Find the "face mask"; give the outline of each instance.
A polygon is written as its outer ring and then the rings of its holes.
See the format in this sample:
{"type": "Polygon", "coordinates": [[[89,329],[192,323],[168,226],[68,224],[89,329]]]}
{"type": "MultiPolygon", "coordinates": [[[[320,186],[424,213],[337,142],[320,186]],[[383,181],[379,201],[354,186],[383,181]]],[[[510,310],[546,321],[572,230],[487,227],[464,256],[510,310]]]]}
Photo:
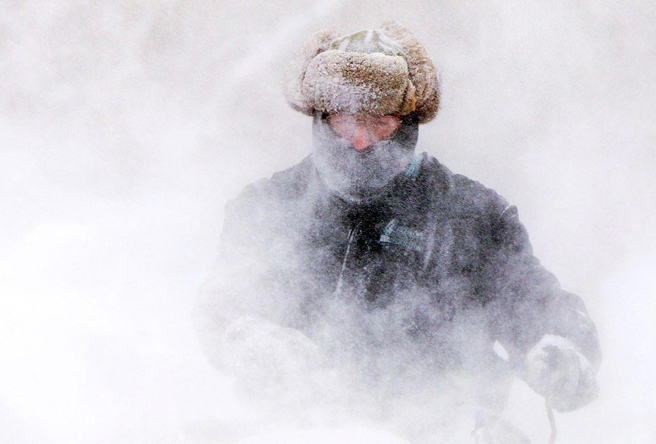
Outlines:
{"type": "Polygon", "coordinates": [[[318,112],[314,115],[313,128],[313,161],[317,172],[323,183],[345,201],[356,203],[375,199],[388,184],[398,175],[406,173],[413,159],[418,136],[418,123],[407,116],[403,118],[397,131],[389,138],[373,144],[362,151],[356,150],[350,142],[338,136],[330,126],[325,116],[318,112]]]}

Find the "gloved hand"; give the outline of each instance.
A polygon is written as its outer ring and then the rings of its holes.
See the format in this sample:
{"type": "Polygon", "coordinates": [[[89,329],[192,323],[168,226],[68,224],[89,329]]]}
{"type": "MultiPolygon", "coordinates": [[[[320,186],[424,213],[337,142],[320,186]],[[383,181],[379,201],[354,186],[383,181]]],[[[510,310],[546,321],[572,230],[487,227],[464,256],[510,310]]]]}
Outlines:
{"type": "Polygon", "coordinates": [[[306,336],[297,330],[283,327],[269,321],[252,317],[243,317],[233,322],[224,332],[223,339],[228,355],[228,361],[236,380],[237,388],[242,394],[250,395],[260,398],[268,398],[283,402],[285,398],[307,398],[314,388],[313,379],[323,364],[323,358],[318,347],[306,336]]]}
{"type": "Polygon", "coordinates": [[[572,411],[594,400],[598,395],[599,389],[596,379],[595,372],[587,358],[580,353],[570,341],[563,337],[551,335],[545,335],[539,343],[529,351],[525,362],[524,373],[526,382],[536,392],[545,397],[552,407],[561,412],[572,411]]]}

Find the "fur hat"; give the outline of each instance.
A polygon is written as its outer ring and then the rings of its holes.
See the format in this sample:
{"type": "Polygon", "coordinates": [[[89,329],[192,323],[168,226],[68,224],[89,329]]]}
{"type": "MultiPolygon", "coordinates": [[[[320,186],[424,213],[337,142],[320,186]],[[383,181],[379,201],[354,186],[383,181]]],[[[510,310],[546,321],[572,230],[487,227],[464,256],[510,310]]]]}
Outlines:
{"type": "Polygon", "coordinates": [[[329,113],[344,112],[352,114],[366,114],[379,115],[394,114],[405,115],[416,112],[419,123],[426,123],[433,119],[438,111],[440,94],[435,67],[424,47],[409,30],[390,19],[382,24],[381,29],[360,31],[340,38],[334,29],[327,29],[316,32],[307,39],[289,65],[285,90],[286,99],[294,109],[310,116],[316,110],[329,113]]]}

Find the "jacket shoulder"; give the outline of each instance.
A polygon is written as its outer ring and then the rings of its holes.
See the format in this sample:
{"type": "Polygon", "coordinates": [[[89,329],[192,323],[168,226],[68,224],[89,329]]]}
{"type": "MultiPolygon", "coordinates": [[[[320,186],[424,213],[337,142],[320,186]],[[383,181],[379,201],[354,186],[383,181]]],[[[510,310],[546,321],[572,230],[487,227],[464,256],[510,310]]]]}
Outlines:
{"type": "Polygon", "coordinates": [[[279,201],[286,201],[293,200],[303,195],[308,185],[311,174],[311,165],[309,157],[307,157],[298,164],[279,172],[274,173],[270,178],[263,178],[246,186],[237,196],[228,202],[228,207],[249,206],[258,203],[264,204],[279,201]]]}
{"type": "Polygon", "coordinates": [[[299,164],[248,185],[233,199],[228,200],[225,207],[221,240],[222,245],[233,245],[237,243],[262,246],[271,240],[285,222],[293,218],[298,214],[300,206],[296,204],[304,194],[311,171],[311,167],[304,161],[299,164]]]}
{"type": "Polygon", "coordinates": [[[432,183],[432,187],[445,202],[447,208],[453,213],[463,216],[473,216],[479,214],[497,214],[504,211],[509,205],[507,201],[495,191],[479,182],[461,174],[455,173],[428,154],[424,153],[424,165],[432,183]]]}

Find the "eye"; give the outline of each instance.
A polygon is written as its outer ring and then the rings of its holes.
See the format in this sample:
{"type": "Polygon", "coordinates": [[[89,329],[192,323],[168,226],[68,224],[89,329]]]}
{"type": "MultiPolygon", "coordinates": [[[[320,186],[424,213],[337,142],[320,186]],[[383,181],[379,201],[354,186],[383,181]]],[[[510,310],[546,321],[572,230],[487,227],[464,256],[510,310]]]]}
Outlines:
{"type": "Polygon", "coordinates": [[[398,121],[394,116],[384,116],[376,120],[376,123],[379,123],[378,127],[391,127],[395,126],[398,121]]]}

